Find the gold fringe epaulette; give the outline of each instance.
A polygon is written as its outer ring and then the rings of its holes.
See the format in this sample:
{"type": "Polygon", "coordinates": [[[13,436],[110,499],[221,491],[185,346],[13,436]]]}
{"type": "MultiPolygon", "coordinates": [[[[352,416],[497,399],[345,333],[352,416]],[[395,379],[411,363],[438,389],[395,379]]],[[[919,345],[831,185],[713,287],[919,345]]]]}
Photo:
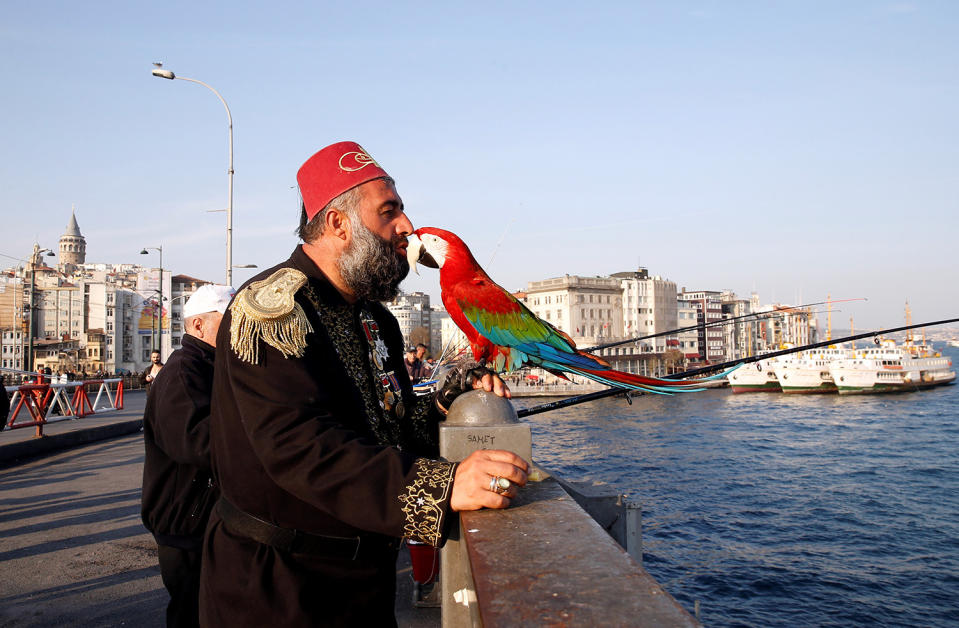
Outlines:
{"type": "Polygon", "coordinates": [[[254,364],[258,364],[260,339],[278,350],[286,357],[302,357],[306,347],[306,336],[312,329],[304,311],[294,298],[296,292],[307,283],[307,277],[300,271],[290,268],[282,268],[264,280],[252,283],[238,294],[230,308],[232,316],[230,331],[231,347],[241,360],[254,364]]]}

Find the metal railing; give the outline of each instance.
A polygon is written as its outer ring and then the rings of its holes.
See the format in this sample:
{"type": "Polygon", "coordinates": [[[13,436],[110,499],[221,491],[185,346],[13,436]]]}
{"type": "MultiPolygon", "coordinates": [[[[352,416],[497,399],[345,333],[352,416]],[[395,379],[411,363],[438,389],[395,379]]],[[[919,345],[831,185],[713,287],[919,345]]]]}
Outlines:
{"type": "Polygon", "coordinates": [[[4,428],[12,429],[36,427],[36,437],[43,437],[43,425],[63,420],[83,418],[90,415],[114,411],[123,409],[123,399],[124,387],[123,378],[113,378],[60,383],[39,383],[5,387],[6,394],[11,394],[10,403],[11,410],[4,422],[4,428]],[[91,402],[91,394],[95,389],[96,393],[91,402]]]}
{"type": "MultiPolygon", "coordinates": [[[[507,509],[461,512],[451,526],[450,535],[442,549],[440,577],[443,628],[537,625],[564,626],[627,626],[678,628],[702,628],[697,619],[679,605],[641,566],[640,508],[615,494],[559,481],[534,466],[528,483],[507,509]]],[[[440,429],[440,453],[449,460],[461,460],[478,448],[506,449],[529,461],[532,455],[531,429],[520,421],[510,402],[480,390],[457,397],[440,429]]]]}

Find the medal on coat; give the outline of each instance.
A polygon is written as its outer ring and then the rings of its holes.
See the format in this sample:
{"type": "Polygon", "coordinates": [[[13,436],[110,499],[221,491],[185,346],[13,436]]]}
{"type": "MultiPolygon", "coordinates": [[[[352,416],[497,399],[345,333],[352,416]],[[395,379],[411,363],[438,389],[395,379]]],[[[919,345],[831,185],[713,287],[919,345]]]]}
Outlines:
{"type": "Polygon", "coordinates": [[[359,314],[370,351],[370,361],[379,384],[381,393],[379,401],[381,408],[387,412],[393,412],[398,419],[403,418],[405,411],[400,384],[396,378],[394,372],[386,370],[386,364],[389,354],[386,344],[380,336],[378,322],[366,311],[361,309],[359,314]]]}

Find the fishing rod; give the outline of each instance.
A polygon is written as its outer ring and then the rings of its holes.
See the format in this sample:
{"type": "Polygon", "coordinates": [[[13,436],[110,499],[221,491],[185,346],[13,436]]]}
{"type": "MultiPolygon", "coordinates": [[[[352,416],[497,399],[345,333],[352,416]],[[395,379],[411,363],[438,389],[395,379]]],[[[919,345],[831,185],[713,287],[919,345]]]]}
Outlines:
{"type": "Polygon", "coordinates": [[[720,320],[666,331],[653,334],[595,346],[582,349],[583,351],[590,352],[663,336],[668,335],[674,335],[679,333],[717,326],[722,326],[735,321],[751,317],[763,318],[787,313],[791,311],[818,305],[856,301],[866,301],[866,298],[849,298],[851,299],[831,300],[787,307],[767,312],[754,312],[720,320]]]}
{"type": "MultiPolygon", "coordinates": [[[[924,327],[929,327],[959,322],[959,318],[953,318],[936,321],[909,325],[883,330],[867,332],[777,351],[761,355],[748,357],[690,370],[677,374],[664,376],[664,379],[676,379],[714,372],[735,366],[798,352],[866,338],[924,327]]],[[[602,391],[569,397],[552,402],[518,410],[517,415],[522,417],[571,406],[619,394],[627,393],[627,401],[635,391],[617,387],[613,387],[602,391]]]]}

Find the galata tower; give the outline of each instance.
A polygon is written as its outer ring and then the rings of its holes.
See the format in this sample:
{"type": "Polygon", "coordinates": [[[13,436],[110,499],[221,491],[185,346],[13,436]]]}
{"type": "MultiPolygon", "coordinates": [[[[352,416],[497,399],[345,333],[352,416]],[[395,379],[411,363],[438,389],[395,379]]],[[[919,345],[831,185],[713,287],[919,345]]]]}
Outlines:
{"type": "Polygon", "coordinates": [[[66,275],[71,275],[77,268],[81,264],[85,263],[86,243],[85,239],[81,233],[76,220],[74,207],[71,214],[71,217],[65,232],[59,239],[59,260],[58,269],[66,275]]]}

